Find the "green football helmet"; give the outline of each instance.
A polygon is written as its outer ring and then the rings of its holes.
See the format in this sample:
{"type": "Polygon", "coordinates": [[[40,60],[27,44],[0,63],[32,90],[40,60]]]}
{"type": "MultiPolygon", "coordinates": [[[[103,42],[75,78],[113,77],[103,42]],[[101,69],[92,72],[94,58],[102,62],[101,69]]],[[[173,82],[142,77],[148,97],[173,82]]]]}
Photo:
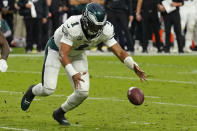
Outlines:
{"type": "Polygon", "coordinates": [[[87,4],[82,14],[82,18],[81,19],[82,23],[82,27],[87,31],[88,35],[97,35],[98,33],[102,31],[103,27],[106,22],[107,16],[105,11],[103,7],[100,5],[93,2],[90,2],[92,3],[87,4]]]}

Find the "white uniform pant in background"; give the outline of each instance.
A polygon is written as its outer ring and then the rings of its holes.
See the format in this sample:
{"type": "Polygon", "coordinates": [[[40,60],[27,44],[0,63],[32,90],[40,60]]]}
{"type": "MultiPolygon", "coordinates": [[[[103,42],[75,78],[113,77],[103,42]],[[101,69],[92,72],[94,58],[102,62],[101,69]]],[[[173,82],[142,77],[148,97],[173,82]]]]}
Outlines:
{"type": "Polygon", "coordinates": [[[197,26],[195,26],[195,32],[194,37],[195,45],[197,45],[197,26]]]}
{"type": "Polygon", "coordinates": [[[186,27],[187,29],[187,31],[185,35],[185,47],[188,48],[191,46],[192,42],[192,41],[194,38],[194,33],[195,27],[197,23],[197,9],[196,11],[197,6],[196,2],[189,0],[188,1],[184,1],[184,5],[181,7],[180,8],[181,21],[182,31],[184,31],[186,27]]]}

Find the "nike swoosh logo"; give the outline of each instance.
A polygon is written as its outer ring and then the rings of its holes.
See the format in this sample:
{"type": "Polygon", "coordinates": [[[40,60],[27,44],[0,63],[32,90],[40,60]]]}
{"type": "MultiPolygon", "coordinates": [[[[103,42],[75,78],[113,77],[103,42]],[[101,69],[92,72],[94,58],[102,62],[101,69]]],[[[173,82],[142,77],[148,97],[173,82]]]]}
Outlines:
{"type": "Polygon", "coordinates": [[[25,99],[24,102],[26,104],[30,104],[30,102],[25,99]]]}

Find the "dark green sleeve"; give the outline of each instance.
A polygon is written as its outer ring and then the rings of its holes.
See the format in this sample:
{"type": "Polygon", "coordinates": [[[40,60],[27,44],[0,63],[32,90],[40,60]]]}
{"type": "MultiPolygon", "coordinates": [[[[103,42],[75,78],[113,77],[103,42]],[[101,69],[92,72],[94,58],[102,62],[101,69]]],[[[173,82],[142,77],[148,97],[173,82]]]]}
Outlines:
{"type": "Polygon", "coordinates": [[[3,32],[5,32],[11,29],[9,28],[11,27],[9,27],[7,22],[3,19],[1,21],[1,28],[3,32]]]}

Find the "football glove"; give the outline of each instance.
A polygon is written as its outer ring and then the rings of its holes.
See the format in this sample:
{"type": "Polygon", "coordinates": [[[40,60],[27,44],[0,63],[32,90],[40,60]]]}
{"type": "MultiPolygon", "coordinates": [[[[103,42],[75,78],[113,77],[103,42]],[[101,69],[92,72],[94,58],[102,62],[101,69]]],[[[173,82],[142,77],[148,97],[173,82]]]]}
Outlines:
{"type": "Polygon", "coordinates": [[[0,71],[2,72],[6,72],[6,71],[8,67],[6,60],[2,59],[0,59],[0,71]]]}

